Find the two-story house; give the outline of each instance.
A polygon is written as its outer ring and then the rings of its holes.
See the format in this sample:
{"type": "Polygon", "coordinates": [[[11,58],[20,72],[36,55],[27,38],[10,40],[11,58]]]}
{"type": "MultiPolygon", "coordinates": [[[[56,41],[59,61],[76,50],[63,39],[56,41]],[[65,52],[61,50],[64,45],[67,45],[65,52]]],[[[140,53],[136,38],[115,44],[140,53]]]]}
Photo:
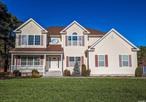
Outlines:
{"type": "Polygon", "coordinates": [[[36,69],[44,76],[62,76],[65,69],[67,69],[73,72],[73,69],[76,62],[80,65],[85,64],[91,71],[91,76],[98,76],[103,75],[114,76],[134,76],[137,65],[137,52],[139,49],[119,33],[114,29],[109,30],[111,31],[106,32],[102,32],[84,27],[75,21],[65,27],[50,27],[45,29],[32,19],[30,19],[23,24],[14,31],[16,34],[16,39],[15,48],[11,50],[11,71],[16,70],[20,70],[23,75],[27,74],[27,75],[31,74],[32,69],[36,69]]]}

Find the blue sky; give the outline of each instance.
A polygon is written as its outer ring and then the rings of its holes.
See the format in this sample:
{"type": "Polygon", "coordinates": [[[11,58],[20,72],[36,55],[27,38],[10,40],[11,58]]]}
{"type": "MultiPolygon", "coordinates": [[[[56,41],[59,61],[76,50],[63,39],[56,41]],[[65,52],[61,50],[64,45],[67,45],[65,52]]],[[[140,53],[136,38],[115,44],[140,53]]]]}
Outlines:
{"type": "Polygon", "coordinates": [[[136,45],[138,46],[142,45],[146,45],[146,0],[3,0],[3,2],[7,5],[9,12],[10,12],[23,22],[30,18],[32,18],[45,28],[51,26],[66,26],[72,22],[74,20],[75,20],[81,24],[82,26],[107,32],[109,29],[114,28],[117,30],[130,41],[136,45]]]}

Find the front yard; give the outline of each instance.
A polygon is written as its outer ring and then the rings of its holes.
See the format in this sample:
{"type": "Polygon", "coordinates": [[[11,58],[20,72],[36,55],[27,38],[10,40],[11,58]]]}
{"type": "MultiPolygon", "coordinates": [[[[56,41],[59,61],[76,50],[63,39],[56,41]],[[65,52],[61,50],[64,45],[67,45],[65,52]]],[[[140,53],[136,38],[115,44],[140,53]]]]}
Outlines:
{"type": "Polygon", "coordinates": [[[96,77],[98,78],[51,78],[21,79],[1,80],[0,81],[0,102],[146,102],[146,79],[142,79],[124,78],[100,78],[96,77]]]}

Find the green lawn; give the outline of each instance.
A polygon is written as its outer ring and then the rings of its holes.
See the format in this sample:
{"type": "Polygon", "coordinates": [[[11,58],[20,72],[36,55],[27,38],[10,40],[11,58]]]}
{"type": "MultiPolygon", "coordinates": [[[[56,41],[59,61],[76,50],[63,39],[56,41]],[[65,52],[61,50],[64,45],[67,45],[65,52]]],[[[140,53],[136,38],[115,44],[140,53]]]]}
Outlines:
{"type": "Polygon", "coordinates": [[[18,79],[4,80],[0,80],[0,102],[139,102],[146,102],[146,79],[142,79],[122,78],[41,78],[35,79],[18,79]]]}

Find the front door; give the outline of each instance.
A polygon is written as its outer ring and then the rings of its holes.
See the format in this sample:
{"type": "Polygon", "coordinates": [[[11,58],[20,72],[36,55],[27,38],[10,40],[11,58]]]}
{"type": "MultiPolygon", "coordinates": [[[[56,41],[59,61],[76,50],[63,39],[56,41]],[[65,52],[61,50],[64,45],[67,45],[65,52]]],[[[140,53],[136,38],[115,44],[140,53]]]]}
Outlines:
{"type": "Polygon", "coordinates": [[[51,59],[50,63],[51,61],[50,65],[51,63],[50,67],[51,69],[55,69],[59,68],[59,58],[56,56],[52,56],[51,59]]]}

